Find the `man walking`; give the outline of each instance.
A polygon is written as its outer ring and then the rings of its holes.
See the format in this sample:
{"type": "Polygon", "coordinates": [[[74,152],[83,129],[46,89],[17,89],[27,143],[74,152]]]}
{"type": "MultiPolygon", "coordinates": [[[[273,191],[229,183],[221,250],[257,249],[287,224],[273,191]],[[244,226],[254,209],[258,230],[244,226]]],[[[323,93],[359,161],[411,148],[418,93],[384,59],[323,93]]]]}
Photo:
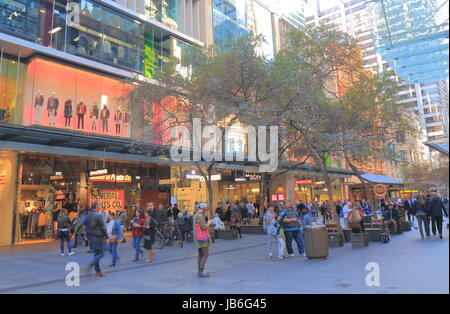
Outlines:
{"type": "Polygon", "coordinates": [[[100,203],[95,201],[92,205],[92,211],[88,213],[87,220],[87,230],[89,230],[89,237],[92,243],[92,247],[94,251],[94,255],[93,260],[89,266],[87,270],[90,271],[95,266],[96,277],[104,277],[104,275],[101,271],[100,266],[100,261],[104,255],[104,251],[106,243],[107,233],[106,227],[103,218],[99,212],[100,208],[100,203]]]}
{"type": "Polygon", "coordinates": [[[286,201],[283,203],[284,207],[279,216],[282,223],[285,234],[286,241],[286,245],[289,257],[295,257],[294,252],[292,246],[292,239],[297,243],[298,250],[300,256],[305,256],[304,247],[303,237],[301,233],[300,227],[300,223],[299,218],[296,212],[292,207],[290,201],[286,201]]]}
{"type": "Polygon", "coordinates": [[[429,210],[431,215],[432,231],[435,236],[438,231],[439,235],[439,239],[443,239],[443,234],[442,236],[443,228],[443,218],[444,214],[447,218],[447,213],[446,213],[444,204],[437,194],[433,194],[431,199],[429,203],[429,210]]]}
{"type": "Polygon", "coordinates": [[[193,219],[194,241],[194,246],[198,251],[198,278],[209,278],[209,273],[204,271],[205,266],[209,255],[209,251],[210,243],[208,226],[205,220],[204,214],[207,209],[207,203],[200,203],[197,211],[193,219]]]}

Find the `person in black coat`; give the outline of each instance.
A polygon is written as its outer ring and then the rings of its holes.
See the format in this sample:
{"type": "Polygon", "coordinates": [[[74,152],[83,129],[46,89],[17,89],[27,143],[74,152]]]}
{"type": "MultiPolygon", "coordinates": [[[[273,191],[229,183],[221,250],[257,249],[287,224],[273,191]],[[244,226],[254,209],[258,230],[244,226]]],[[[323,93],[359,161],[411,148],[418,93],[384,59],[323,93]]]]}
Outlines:
{"type": "Polygon", "coordinates": [[[428,205],[428,209],[430,216],[433,235],[436,235],[437,231],[439,234],[439,238],[442,239],[443,237],[442,233],[443,229],[443,216],[447,217],[447,213],[446,213],[444,204],[437,194],[433,194],[432,198],[429,200],[428,205]]]}

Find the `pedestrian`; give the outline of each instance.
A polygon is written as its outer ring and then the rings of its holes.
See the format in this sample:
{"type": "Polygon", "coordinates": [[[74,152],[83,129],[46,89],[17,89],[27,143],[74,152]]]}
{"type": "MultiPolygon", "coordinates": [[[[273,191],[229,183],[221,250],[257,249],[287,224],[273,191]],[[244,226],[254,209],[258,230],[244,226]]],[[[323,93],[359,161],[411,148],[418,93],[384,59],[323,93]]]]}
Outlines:
{"type": "MultiPolygon", "coordinates": [[[[147,252],[147,257],[145,261],[147,263],[151,263],[153,260],[155,252],[153,250],[153,245],[155,241],[155,236],[156,232],[157,224],[153,217],[151,216],[151,212],[149,211],[145,211],[144,216],[145,222],[144,220],[143,235],[144,243],[144,247],[147,252]]],[[[181,213],[178,214],[181,215],[181,213]]]]}
{"type": "Polygon", "coordinates": [[[320,212],[323,219],[323,223],[326,224],[329,209],[329,205],[327,200],[325,200],[321,206],[320,208],[320,212]]]}
{"type": "Polygon", "coordinates": [[[210,276],[209,273],[204,270],[208,258],[209,252],[210,243],[208,227],[204,217],[204,214],[207,209],[207,203],[201,203],[198,205],[198,209],[193,219],[194,241],[194,246],[198,251],[198,274],[197,274],[199,278],[207,278],[210,276]]]}
{"type": "Polygon", "coordinates": [[[263,229],[266,231],[267,235],[267,249],[268,255],[271,259],[273,257],[272,252],[272,244],[277,241],[277,230],[276,226],[277,220],[276,222],[277,215],[276,215],[274,206],[270,205],[268,209],[264,216],[263,229]]]}
{"type": "Polygon", "coordinates": [[[117,250],[118,244],[122,239],[124,236],[121,224],[120,223],[116,218],[116,214],[112,212],[109,215],[109,221],[106,227],[107,231],[108,239],[108,251],[111,253],[112,257],[112,262],[110,266],[112,267],[116,266],[119,259],[118,252],[117,250]]]}
{"type": "Polygon", "coordinates": [[[78,216],[75,220],[74,222],[75,240],[75,245],[72,247],[75,248],[79,245],[80,246],[82,245],[84,240],[85,246],[86,247],[87,246],[87,242],[85,239],[86,231],[86,227],[84,223],[85,215],[85,214],[84,210],[79,210],[79,212],[78,216]]]}
{"type": "Polygon", "coordinates": [[[230,225],[231,231],[232,229],[235,234],[237,232],[239,236],[239,238],[242,238],[241,229],[240,227],[241,223],[241,219],[238,213],[237,212],[233,212],[231,215],[230,220],[230,225]]]}
{"type": "Polygon", "coordinates": [[[104,277],[105,275],[101,272],[100,265],[100,261],[104,255],[105,244],[106,245],[107,232],[105,224],[101,214],[99,213],[100,209],[100,203],[95,201],[92,205],[92,209],[87,216],[87,230],[94,252],[94,256],[92,261],[90,265],[88,266],[87,271],[90,271],[95,266],[96,277],[104,277]]]}
{"type": "Polygon", "coordinates": [[[308,210],[306,209],[302,219],[302,225],[305,226],[311,226],[317,224],[317,220],[315,216],[312,214],[311,210],[308,210]]]}
{"type": "MultiPolygon", "coordinates": [[[[121,226],[122,232],[124,233],[126,229],[127,220],[128,220],[127,214],[125,209],[122,208],[120,211],[119,216],[118,214],[118,219],[121,226]]],[[[126,243],[126,238],[127,237],[123,236],[122,243],[126,243]]]]}
{"type": "Polygon", "coordinates": [[[242,201],[241,201],[238,206],[241,219],[241,223],[244,224],[248,224],[248,211],[246,207],[242,201]]]}
{"type": "Polygon", "coordinates": [[[222,207],[222,203],[218,201],[217,206],[215,210],[215,214],[218,214],[221,220],[224,220],[225,216],[224,215],[224,211],[222,207]]]}
{"type": "Polygon", "coordinates": [[[295,257],[294,252],[292,244],[293,239],[297,244],[298,249],[299,253],[299,256],[305,256],[304,245],[303,237],[301,231],[299,218],[297,212],[292,208],[290,200],[283,203],[283,208],[279,216],[280,216],[286,240],[286,245],[289,258],[295,257]]]}
{"type": "Polygon", "coordinates": [[[347,229],[348,227],[348,216],[352,210],[353,205],[352,204],[352,203],[348,201],[346,202],[345,202],[343,207],[342,208],[343,222],[344,220],[343,227],[343,228],[347,229]]]}
{"type": "Polygon", "coordinates": [[[57,225],[58,237],[60,240],[60,246],[61,256],[65,256],[65,250],[64,252],[65,244],[66,243],[67,243],[68,255],[70,256],[74,254],[74,252],[72,252],[72,246],[70,232],[71,224],[69,220],[67,210],[63,209],[58,217],[57,221],[57,225]]]}
{"type": "Polygon", "coordinates": [[[254,217],[254,213],[255,209],[253,204],[251,202],[247,202],[246,206],[247,210],[248,217],[249,219],[253,219],[254,217]]]}
{"type": "Polygon", "coordinates": [[[413,204],[413,209],[412,214],[416,217],[420,234],[422,239],[424,239],[425,238],[423,230],[423,226],[425,226],[425,234],[427,237],[430,236],[430,225],[428,219],[429,215],[427,215],[427,210],[425,200],[423,196],[418,196],[416,201],[413,204]]]}
{"type": "Polygon", "coordinates": [[[144,222],[145,224],[144,218],[142,212],[142,210],[138,209],[136,209],[134,213],[135,214],[131,222],[132,233],[133,243],[133,247],[135,250],[135,255],[133,261],[136,262],[139,260],[139,255],[144,253],[144,251],[140,248],[143,234],[144,222]]]}
{"type": "Polygon", "coordinates": [[[443,240],[443,216],[448,217],[444,204],[437,194],[435,193],[434,193],[429,203],[429,211],[431,215],[429,218],[431,219],[432,223],[432,229],[433,235],[439,234],[439,238],[443,240]]]}

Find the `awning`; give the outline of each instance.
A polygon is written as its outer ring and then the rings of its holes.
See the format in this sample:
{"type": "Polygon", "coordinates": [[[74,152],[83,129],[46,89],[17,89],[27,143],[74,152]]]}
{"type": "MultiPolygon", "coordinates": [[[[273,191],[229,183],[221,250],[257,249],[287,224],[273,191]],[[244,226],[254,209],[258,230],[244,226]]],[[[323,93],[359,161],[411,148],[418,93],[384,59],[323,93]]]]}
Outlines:
{"type": "Polygon", "coordinates": [[[373,184],[387,184],[391,185],[392,184],[399,185],[403,185],[403,183],[395,179],[384,175],[370,174],[362,174],[361,177],[366,181],[373,184]]]}
{"type": "Polygon", "coordinates": [[[444,138],[440,138],[426,142],[424,144],[429,147],[442,153],[448,156],[449,154],[449,138],[447,137],[442,137],[444,138]]]}

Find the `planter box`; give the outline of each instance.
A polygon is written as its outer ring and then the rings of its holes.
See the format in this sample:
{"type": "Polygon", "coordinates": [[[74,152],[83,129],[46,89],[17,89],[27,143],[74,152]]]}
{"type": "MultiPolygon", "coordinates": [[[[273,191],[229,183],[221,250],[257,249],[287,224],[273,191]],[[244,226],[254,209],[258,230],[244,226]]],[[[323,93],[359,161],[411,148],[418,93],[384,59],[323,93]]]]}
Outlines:
{"type": "Polygon", "coordinates": [[[234,240],[238,239],[238,233],[228,229],[229,230],[215,230],[215,238],[218,239],[230,240],[234,240]]]}
{"type": "Polygon", "coordinates": [[[259,225],[241,225],[241,233],[244,234],[265,234],[263,227],[259,225]]]}
{"type": "Polygon", "coordinates": [[[368,247],[369,245],[367,232],[363,232],[365,233],[356,234],[352,233],[352,238],[351,242],[352,244],[352,248],[359,248],[368,247]]]}
{"type": "Polygon", "coordinates": [[[381,240],[381,229],[379,228],[369,228],[371,229],[366,229],[366,231],[368,235],[368,241],[371,242],[380,242],[381,240]]]}

